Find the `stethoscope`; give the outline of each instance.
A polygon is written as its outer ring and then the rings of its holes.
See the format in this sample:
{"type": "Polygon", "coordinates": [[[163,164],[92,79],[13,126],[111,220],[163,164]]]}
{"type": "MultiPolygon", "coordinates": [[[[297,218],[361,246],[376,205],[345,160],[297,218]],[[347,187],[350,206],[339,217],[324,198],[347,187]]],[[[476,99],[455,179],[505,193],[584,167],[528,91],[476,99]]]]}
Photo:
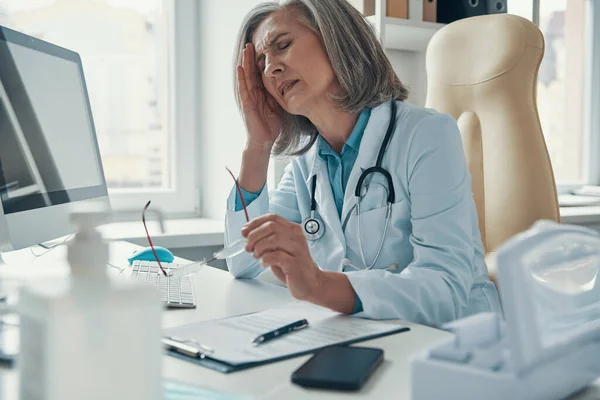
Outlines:
{"type": "MultiPolygon", "coordinates": [[[[367,270],[372,269],[380,256],[391,217],[392,206],[395,201],[395,191],[390,173],[381,166],[384,155],[395,129],[396,104],[393,100],[391,103],[391,116],[387,131],[379,151],[375,166],[369,168],[363,171],[358,180],[355,190],[355,205],[357,220],[357,232],[360,254],[363,262],[367,270]],[[360,217],[360,206],[363,195],[361,195],[364,183],[367,177],[377,173],[382,174],[387,182],[387,209],[383,235],[375,257],[371,264],[367,264],[363,249],[362,241],[360,217]]],[[[320,239],[325,232],[325,225],[321,219],[316,216],[316,200],[315,196],[316,188],[316,175],[313,175],[311,183],[311,199],[310,216],[302,221],[302,225],[306,239],[312,241],[320,239]]],[[[365,195],[368,188],[368,184],[365,190],[365,195]]]]}

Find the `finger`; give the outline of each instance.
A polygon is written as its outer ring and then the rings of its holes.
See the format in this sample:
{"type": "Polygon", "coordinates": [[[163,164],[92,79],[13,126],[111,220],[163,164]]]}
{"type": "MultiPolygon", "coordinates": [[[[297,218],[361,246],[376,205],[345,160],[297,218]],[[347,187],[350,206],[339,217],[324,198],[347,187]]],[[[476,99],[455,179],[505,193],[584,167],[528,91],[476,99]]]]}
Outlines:
{"type": "Polygon", "coordinates": [[[258,66],[256,62],[256,51],[253,43],[248,43],[248,50],[250,62],[249,69],[248,71],[250,75],[254,82],[254,87],[260,88],[264,85],[262,83],[260,71],[258,70],[258,66]]]}
{"type": "Polygon", "coordinates": [[[267,222],[272,221],[276,221],[283,220],[283,218],[276,214],[270,213],[255,218],[243,226],[241,231],[243,236],[247,237],[250,232],[267,222]]]}
{"type": "Polygon", "coordinates": [[[281,237],[283,233],[281,225],[274,221],[268,221],[253,230],[248,234],[245,249],[248,252],[254,252],[255,247],[258,242],[265,239],[270,236],[281,237]]]}
{"type": "Polygon", "coordinates": [[[255,221],[251,221],[249,226],[250,228],[246,230],[242,229],[242,235],[247,238],[247,241],[245,249],[248,252],[254,252],[255,247],[258,242],[272,235],[278,238],[287,238],[291,240],[297,240],[304,237],[300,225],[292,223],[277,215],[267,215],[269,216],[259,217],[261,220],[256,223],[265,222],[253,229],[252,228],[255,224],[255,221]]]}
{"type": "Polygon", "coordinates": [[[252,44],[249,42],[243,52],[243,64],[247,86],[248,91],[253,91],[257,88],[256,75],[256,67],[254,57],[254,50],[252,44]]]}
{"type": "Polygon", "coordinates": [[[249,95],[245,78],[245,74],[244,69],[242,66],[238,65],[236,68],[236,72],[238,84],[238,91],[242,104],[246,103],[249,98],[249,95]]]}
{"type": "Polygon", "coordinates": [[[284,237],[281,235],[270,235],[258,241],[254,247],[254,251],[253,255],[255,259],[259,259],[267,252],[277,251],[279,250],[287,252],[291,255],[295,255],[299,254],[302,249],[298,242],[288,237],[284,237]]]}
{"type": "Polygon", "coordinates": [[[283,251],[276,251],[272,252],[268,252],[264,254],[261,260],[261,264],[273,267],[279,268],[285,274],[286,270],[293,266],[294,262],[294,257],[287,253],[283,251]]]}
{"type": "Polygon", "coordinates": [[[283,283],[287,285],[287,276],[286,276],[281,268],[274,266],[270,266],[271,270],[276,277],[283,283]]]}

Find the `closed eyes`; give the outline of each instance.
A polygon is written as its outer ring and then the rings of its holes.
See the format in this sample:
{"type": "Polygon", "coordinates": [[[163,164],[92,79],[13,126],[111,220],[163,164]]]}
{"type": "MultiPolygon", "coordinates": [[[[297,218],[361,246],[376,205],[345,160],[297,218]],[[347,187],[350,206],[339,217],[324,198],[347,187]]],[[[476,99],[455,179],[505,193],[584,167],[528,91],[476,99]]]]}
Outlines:
{"type": "MultiPolygon", "coordinates": [[[[278,51],[282,51],[288,49],[291,45],[293,42],[293,40],[289,40],[281,42],[280,42],[276,44],[276,47],[278,51]]],[[[265,63],[265,56],[263,55],[262,54],[257,64],[259,71],[264,72],[266,64],[265,63]]]]}
{"type": "Polygon", "coordinates": [[[279,46],[280,51],[281,50],[287,49],[291,44],[292,42],[292,40],[289,40],[284,42],[279,46]]]}

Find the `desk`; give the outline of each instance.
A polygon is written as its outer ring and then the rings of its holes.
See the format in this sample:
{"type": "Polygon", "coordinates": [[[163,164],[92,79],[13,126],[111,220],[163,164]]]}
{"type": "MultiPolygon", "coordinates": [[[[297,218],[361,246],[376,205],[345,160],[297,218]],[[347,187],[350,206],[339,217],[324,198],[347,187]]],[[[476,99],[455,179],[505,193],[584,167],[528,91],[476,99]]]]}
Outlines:
{"type": "MultiPolygon", "coordinates": [[[[290,374],[311,356],[304,356],[230,374],[223,374],[167,356],[163,360],[163,375],[168,378],[180,380],[193,384],[253,396],[258,399],[282,399],[289,400],[310,398],[329,399],[340,399],[348,397],[376,399],[410,399],[410,373],[409,356],[414,352],[428,347],[435,342],[448,337],[449,333],[407,322],[412,331],[364,342],[359,345],[377,346],[385,350],[385,361],[360,392],[352,394],[303,389],[290,383],[290,374]]],[[[284,304],[292,299],[285,288],[258,281],[235,280],[226,272],[213,268],[206,268],[194,276],[194,281],[198,308],[190,310],[168,310],[163,313],[163,327],[168,327],[253,312],[284,304]]],[[[61,270],[65,268],[64,262],[66,251],[63,245],[35,260],[28,249],[3,255],[7,263],[33,261],[38,265],[53,266],[61,270]]],[[[17,399],[18,371],[9,369],[0,369],[0,398],[7,400],[17,399]]],[[[116,265],[125,266],[127,257],[137,246],[123,242],[114,242],[111,246],[110,262],[116,265]]],[[[575,400],[597,399],[600,394],[600,380],[596,388],[592,388],[575,400]]]]}
{"type": "Polygon", "coordinates": [[[596,225],[600,223],[600,206],[583,206],[579,207],[560,207],[561,222],[568,224],[591,225],[596,225]]]}

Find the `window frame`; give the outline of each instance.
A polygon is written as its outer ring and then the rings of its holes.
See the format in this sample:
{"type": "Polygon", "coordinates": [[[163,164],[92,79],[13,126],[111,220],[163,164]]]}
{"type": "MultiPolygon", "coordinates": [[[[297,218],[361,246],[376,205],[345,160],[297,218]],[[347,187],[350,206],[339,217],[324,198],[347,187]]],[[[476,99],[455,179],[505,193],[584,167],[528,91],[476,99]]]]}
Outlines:
{"type": "Polygon", "coordinates": [[[163,5],[167,15],[167,47],[169,52],[168,77],[169,81],[168,118],[169,135],[171,144],[169,157],[172,167],[170,179],[172,189],[129,189],[125,188],[109,189],[109,194],[112,210],[124,219],[129,219],[126,215],[136,210],[141,210],[148,200],[152,200],[152,206],[159,209],[168,216],[198,216],[200,206],[196,180],[198,176],[195,162],[196,150],[196,135],[198,124],[197,114],[198,94],[197,90],[198,74],[197,62],[198,34],[197,2],[193,0],[163,0],[163,5]]]}
{"type": "MultiPolygon", "coordinates": [[[[594,112],[600,105],[600,93],[591,89],[600,85],[600,40],[594,40],[595,33],[600,32],[600,8],[595,0],[586,0],[588,30],[587,35],[588,57],[585,61],[587,68],[585,81],[591,83],[586,88],[584,95],[583,130],[583,142],[584,148],[582,152],[583,156],[582,163],[587,169],[587,176],[582,183],[555,183],[559,194],[568,193],[585,185],[600,185],[600,115],[594,112]]],[[[541,0],[532,0],[532,22],[539,27],[541,0]]]]}
{"type": "Polygon", "coordinates": [[[597,1],[589,0],[588,3],[589,27],[588,39],[591,45],[589,61],[590,70],[589,68],[587,79],[589,79],[588,92],[586,96],[587,103],[586,116],[588,135],[588,153],[587,151],[589,169],[588,174],[589,180],[588,184],[593,185],[600,185],[600,115],[597,111],[600,107],[600,91],[592,89],[600,87],[600,6],[597,1]]]}

